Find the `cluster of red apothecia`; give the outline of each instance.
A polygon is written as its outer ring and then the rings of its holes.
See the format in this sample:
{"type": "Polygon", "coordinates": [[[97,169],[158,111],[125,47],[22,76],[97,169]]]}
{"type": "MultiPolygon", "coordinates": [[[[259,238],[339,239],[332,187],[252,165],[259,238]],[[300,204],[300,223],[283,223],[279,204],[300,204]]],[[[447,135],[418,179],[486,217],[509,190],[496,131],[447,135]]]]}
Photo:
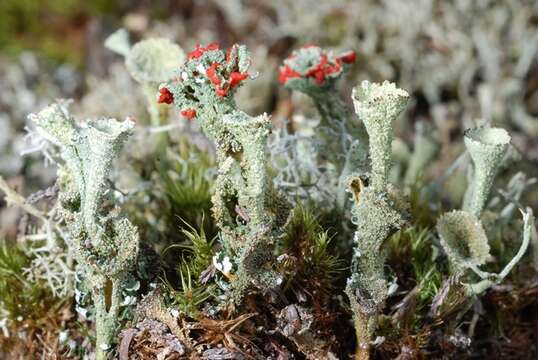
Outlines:
{"type": "MultiPolygon", "coordinates": [[[[217,70],[225,65],[214,61],[210,67],[206,69],[206,75],[210,82],[214,85],[215,89],[216,95],[220,97],[226,97],[232,89],[236,87],[244,80],[248,78],[248,74],[237,71],[232,71],[227,79],[221,76],[217,70]]],[[[219,44],[215,43],[211,43],[204,47],[198,44],[197,44],[194,50],[187,55],[187,59],[190,60],[200,58],[205,52],[215,50],[220,50],[219,44]]],[[[172,104],[174,100],[173,95],[165,86],[159,90],[158,99],[158,103],[172,104]]],[[[191,120],[196,117],[196,109],[183,109],[180,114],[191,120]]],[[[231,48],[228,48],[226,54],[226,63],[230,63],[231,48]]]]}
{"type": "MultiPolygon", "coordinates": [[[[279,77],[280,83],[284,85],[289,79],[301,77],[314,79],[317,85],[322,85],[328,75],[341,71],[342,63],[346,63],[349,64],[355,62],[356,58],[356,53],[353,51],[349,51],[335,58],[334,64],[329,63],[327,54],[323,51],[320,55],[319,62],[309,70],[306,74],[302,75],[286,64],[280,68],[279,77]]],[[[303,48],[315,47],[315,45],[309,45],[303,48]]],[[[293,59],[296,55],[291,55],[288,59],[293,59]]]]}
{"type": "MultiPolygon", "coordinates": [[[[355,62],[357,54],[353,51],[349,51],[335,58],[334,64],[329,63],[327,54],[324,52],[321,53],[318,64],[311,68],[306,74],[302,75],[292,69],[287,65],[282,66],[279,73],[279,80],[281,84],[285,84],[290,78],[305,77],[309,77],[315,79],[316,84],[321,85],[325,80],[326,76],[340,71],[343,63],[349,64],[355,62]]],[[[215,87],[216,96],[223,97],[227,96],[230,90],[237,86],[248,77],[248,73],[243,73],[236,71],[231,72],[228,79],[224,79],[219,76],[218,70],[223,64],[215,62],[206,70],[206,76],[215,87]]],[[[190,60],[199,58],[206,52],[220,49],[219,43],[211,43],[204,47],[197,44],[194,50],[188,54],[187,59],[190,60]]],[[[170,104],[174,101],[173,95],[168,88],[164,87],[159,90],[158,99],[159,104],[163,103],[170,104]]],[[[184,109],[179,113],[190,120],[196,117],[196,109],[184,109]]],[[[231,47],[226,51],[226,62],[230,62],[231,47]]],[[[313,47],[316,45],[309,45],[304,48],[313,47]]],[[[289,59],[293,58],[294,54],[288,58],[289,59]]]]}

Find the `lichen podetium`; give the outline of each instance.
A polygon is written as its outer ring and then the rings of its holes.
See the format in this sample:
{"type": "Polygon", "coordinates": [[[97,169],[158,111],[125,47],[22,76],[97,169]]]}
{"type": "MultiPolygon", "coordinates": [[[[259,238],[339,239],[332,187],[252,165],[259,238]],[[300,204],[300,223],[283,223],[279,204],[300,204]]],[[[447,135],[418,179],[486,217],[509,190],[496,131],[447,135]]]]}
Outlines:
{"type": "Polygon", "coordinates": [[[350,277],[347,282],[346,291],[353,311],[357,341],[356,360],[368,359],[370,345],[376,325],[378,313],[382,308],[388,294],[384,271],[385,262],[384,245],[389,236],[404,226],[408,215],[406,201],[396,188],[388,184],[388,177],[391,161],[391,145],[393,137],[392,123],[405,108],[409,95],[403,90],[397,88],[394,84],[386,82],[380,84],[364,81],[355,88],[352,95],[357,115],[365,125],[369,138],[369,151],[372,164],[367,187],[361,175],[350,176],[348,182],[354,201],[352,212],[353,220],[357,228],[353,238],[354,247],[350,277]]]}
{"type": "Polygon", "coordinates": [[[221,232],[220,239],[225,250],[237,265],[238,271],[231,279],[232,290],[230,294],[233,302],[239,301],[242,297],[244,290],[253,285],[263,289],[274,287],[281,281],[271,269],[272,247],[280,234],[289,214],[289,204],[273,189],[267,170],[266,143],[271,130],[270,118],[265,114],[253,117],[238,109],[234,100],[234,95],[240,85],[252,77],[249,73],[250,56],[246,46],[234,45],[226,51],[221,50],[218,44],[212,43],[205,46],[197,45],[195,49],[188,54],[186,62],[180,70],[176,81],[165,83],[160,86],[159,98],[165,93],[167,100],[172,98],[174,104],[185,118],[198,122],[202,130],[215,144],[218,166],[215,191],[212,197],[212,214],[221,232]]]}
{"type": "Polygon", "coordinates": [[[66,105],[59,101],[28,117],[36,124],[39,132],[59,147],[68,173],[62,177],[59,199],[62,209],[62,216],[69,229],[70,245],[74,253],[87,285],[91,292],[95,310],[96,334],[96,359],[100,360],[108,358],[107,353],[112,347],[119,324],[118,320],[119,308],[122,301],[122,294],[128,274],[134,265],[137,258],[139,238],[137,228],[127,219],[114,212],[107,214],[102,209],[103,199],[109,189],[107,178],[112,166],[112,161],[116,158],[135,124],[129,119],[122,122],[112,119],[91,120],[79,125],[69,113],[66,105]]]}

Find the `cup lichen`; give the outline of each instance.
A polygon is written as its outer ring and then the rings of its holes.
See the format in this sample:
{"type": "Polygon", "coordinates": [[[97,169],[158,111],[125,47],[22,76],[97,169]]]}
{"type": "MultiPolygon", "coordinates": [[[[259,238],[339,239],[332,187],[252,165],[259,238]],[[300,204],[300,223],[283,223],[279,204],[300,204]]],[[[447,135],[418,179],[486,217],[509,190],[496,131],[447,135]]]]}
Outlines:
{"type": "Polygon", "coordinates": [[[168,89],[173,99],[173,103],[185,117],[197,121],[203,131],[215,144],[218,167],[214,193],[212,197],[212,214],[221,231],[220,238],[224,248],[237,264],[237,273],[232,282],[232,297],[234,301],[240,299],[245,289],[252,285],[265,289],[275,286],[281,281],[271,269],[271,250],[282,231],[282,227],[286,221],[289,207],[272,188],[272,184],[268,175],[266,150],[268,137],[271,131],[271,123],[268,115],[250,116],[237,108],[233,96],[238,86],[251,76],[248,72],[250,56],[246,46],[234,45],[225,53],[217,44],[213,43],[206,46],[197,45],[196,49],[188,54],[188,59],[179,71],[178,81],[160,85],[160,89],[168,89]]]}
{"type": "Polygon", "coordinates": [[[348,280],[346,290],[353,311],[357,343],[356,359],[361,360],[368,359],[371,340],[376,327],[378,313],[382,308],[388,295],[388,288],[384,273],[385,259],[385,250],[383,246],[390,235],[405,226],[408,215],[406,202],[396,188],[388,184],[388,177],[391,164],[391,145],[393,137],[392,123],[404,109],[409,97],[406,91],[397,88],[394,84],[387,82],[380,84],[365,81],[353,90],[352,97],[357,115],[364,123],[369,136],[369,150],[372,166],[366,187],[360,176],[350,177],[349,186],[354,199],[352,214],[356,230],[353,241],[354,247],[351,270],[351,276],[348,280]]]}
{"type": "Polygon", "coordinates": [[[114,159],[118,157],[122,147],[134,126],[134,122],[128,119],[122,122],[112,119],[91,120],[79,125],[69,113],[65,104],[58,102],[47,107],[40,112],[29,116],[30,120],[34,122],[39,132],[60,147],[61,154],[68,172],[68,176],[62,176],[60,199],[63,217],[69,231],[69,245],[74,254],[88,287],[91,292],[95,310],[96,334],[96,359],[100,360],[108,358],[107,351],[115,340],[118,324],[118,318],[122,295],[129,272],[137,260],[139,238],[137,228],[127,219],[114,212],[107,214],[103,212],[103,200],[109,189],[107,179],[114,159]]]}
{"type": "Polygon", "coordinates": [[[472,182],[465,195],[463,206],[463,210],[469,211],[476,216],[479,217],[486,204],[499,166],[506,152],[511,139],[510,135],[503,128],[494,128],[480,127],[467,130],[464,135],[464,142],[473,162],[473,175],[472,182]]]}

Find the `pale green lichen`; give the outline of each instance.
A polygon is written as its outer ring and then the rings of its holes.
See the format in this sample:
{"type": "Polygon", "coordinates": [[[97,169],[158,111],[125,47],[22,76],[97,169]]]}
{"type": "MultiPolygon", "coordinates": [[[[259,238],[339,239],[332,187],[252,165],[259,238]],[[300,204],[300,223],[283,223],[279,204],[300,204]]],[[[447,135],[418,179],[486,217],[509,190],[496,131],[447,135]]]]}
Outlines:
{"type": "Polygon", "coordinates": [[[408,211],[406,201],[395,187],[387,185],[391,162],[391,145],[393,137],[392,123],[405,107],[409,95],[403,90],[396,88],[394,84],[389,83],[377,84],[364,81],[360,86],[354,89],[352,96],[357,114],[365,124],[369,137],[370,156],[372,164],[372,168],[369,179],[369,184],[366,188],[362,179],[357,176],[349,178],[349,186],[355,202],[352,211],[354,223],[357,227],[354,237],[354,250],[351,269],[351,276],[348,280],[346,290],[354,315],[355,330],[358,341],[356,359],[368,359],[371,339],[375,329],[377,313],[381,310],[388,295],[388,288],[384,273],[385,258],[384,245],[388,237],[405,225],[408,211]]]}
{"type": "Polygon", "coordinates": [[[472,159],[474,165],[472,182],[469,187],[465,195],[463,206],[463,210],[468,211],[479,217],[487,202],[494,180],[498,168],[506,152],[511,139],[509,134],[504,129],[498,128],[492,128],[480,127],[473,129],[467,130],[464,135],[464,139],[465,145],[472,159]]]}
{"type": "Polygon", "coordinates": [[[317,128],[316,135],[321,141],[321,146],[318,157],[322,160],[328,160],[335,172],[338,179],[336,201],[339,211],[344,209],[346,198],[344,190],[346,179],[351,173],[365,173],[367,169],[367,161],[368,139],[364,130],[360,125],[352,123],[350,114],[343,101],[338,94],[337,83],[348,70],[355,59],[355,52],[348,52],[338,56],[317,46],[307,46],[294,51],[284,62],[280,70],[280,81],[286,88],[304,93],[311,98],[320,116],[320,122],[317,128]],[[346,55],[353,58],[345,61],[346,55]]]}
{"type": "Polygon", "coordinates": [[[185,54],[182,48],[167,38],[151,38],[143,40],[131,46],[129,42],[127,30],[120,29],[108,37],[105,42],[105,46],[117,53],[125,57],[125,64],[129,73],[141,86],[143,92],[147,99],[148,105],[148,111],[152,125],[157,126],[162,125],[163,121],[159,106],[155,100],[155,95],[159,84],[163,82],[170,81],[176,73],[176,69],[185,61],[185,54]]]}
{"type": "Polygon", "coordinates": [[[179,46],[168,39],[164,38],[150,38],[137,43],[131,48],[126,57],[126,65],[128,70],[133,78],[142,84],[146,84],[150,83],[157,84],[168,81],[173,78],[178,65],[182,64],[185,59],[184,51],[179,46]]]}
{"type": "Polygon", "coordinates": [[[392,124],[399,114],[405,109],[409,96],[406,91],[398,88],[392,83],[386,81],[380,84],[363,81],[360,86],[354,87],[352,96],[354,103],[356,112],[360,119],[365,125],[369,138],[370,157],[371,161],[370,186],[376,191],[383,191],[386,187],[391,161],[391,145],[393,138],[392,124]]]}
{"type": "Polygon", "coordinates": [[[453,211],[444,214],[440,217],[437,223],[437,230],[440,236],[440,241],[442,246],[456,270],[457,271],[463,271],[469,268],[483,265],[486,261],[489,255],[489,246],[487,236],[479,219],[473,214],[463,211],[453,211]]]}
{"type": "Polygon", "coordinates": [[[470,270],[481,279],[477,282],[464,284],[467,297],[471,297],[482,293],[493,286],[502,282],[523,257],[527,250],[534,232],[536,231],[534,216],[531,207],[524,210],[520,209],[523,219],[523,230],[522,241],[518,251],[499,273],[491,273],[483,271],[478,267],[484,264],[489,257],[489,246],[487,236],[479,219],[473,214],[463,211],[455,211],[442,215],[437,224],[437,228],[443,248],[454,268],[456,278],[460,279],[470,270]]]}
{"type": "Polygon", "coordinates": [[[63,103],[55,103],[36,114],[29,116],[40,132],[60,147],[62,156],[70,176],[62,176],[60,200],[63,207],[62,213],[70,234],[69,245],[74,253],[79,266],[82,270],[88,286],[91,290],[95,308],[96,334],[96,359],[105,359],[117,329],[119,308],[122,301],[122,294],[129,270],[134,266],[138,252],[138,230],[128,219],[120,217],[117,212],[113,211],[107,214],[102,211],[103,199],[108,190],[107,179],[113,161],[118,155],[134,124],[130,119],[120,123],[114,119],[91,120],[79,126],[71,116],[63,103]]]}
{"type": "Polygon", "coordinates": [[[404,180],[405,185],[409,186],[413,186],[423,175],[424,170],[436,154],[439,148],[439,140],[436,131],[434,130],[424,122],[417,122],[416,127],[413,152],[410,158],[405,175],[404,180]]]}
{"type": "Polygon", "coordinates": [[[131,46],[129,38],[129,34],[127,30],[122,27],[115,32],[108,36],[104,43],[105,47],[125,57],[126,57],[130,50],[131,46]]]}
{"type": "MultiPolygon", "coordinates": [[[[267,139],[271,129],[271,122],[267,115],[252,117],[236,108],[233,96],[239,83],[232,79],[239,74],[247,74],[249,63],[249,54],[245,46],[234,45],[230,50],[228,56],[221,50],[215,47],[211,49],[201,48],[199,56],[193,56],[180,70],[181,82],[175,83],[163,84],[173,95],[175,105],[195,117],[205,134],[215,143],[218,166],[218,172],[215,184],[215,192],[212,197],[212,214],[221,231],[220,239],[224,247],[238,265],[232,284],[234,300],[239,299],[246,288],[251,285],[266,288],[276,286],[279,280],[270,269],[271,249],[282,230],[289,211],[288,206],[273,189],[267,171],[267,157],[266,153],[267,139]],[[212,75],[210,68],[216,70],[212,75]]],[[[242,80],[246,80],[246,75],[242,75],[242,80]]]]}

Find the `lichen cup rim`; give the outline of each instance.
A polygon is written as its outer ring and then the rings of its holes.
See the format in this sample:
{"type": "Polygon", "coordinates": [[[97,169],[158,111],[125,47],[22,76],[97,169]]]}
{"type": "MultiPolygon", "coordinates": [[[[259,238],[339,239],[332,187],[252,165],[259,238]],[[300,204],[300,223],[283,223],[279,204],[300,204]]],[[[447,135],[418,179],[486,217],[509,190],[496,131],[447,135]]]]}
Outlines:
{"type": "Polygon", "coordinates": [[[439,234],[442,246],[452,262],[461,267],[478,266],[484,264],[489,256],[490,248],[486,234],[480,221],[476,216],[466,211],[458,210],[445,213],[441,216],[437,223],[437,230],[439,234]],[[466,249],[461,251],[462,245],[466,249]]]}
{"type": "Polygon", "coordinates": [[[142,40],[133,45],[126,57],[126,65],[128,70],[135,80],[142,83],[148,82],[151,83],[162,83],[170,80],[175,73],[178,67],[182,64],[186,57],[184,51],[179,45],[163,37],[142,40]]]}
{"type": "Polygon", "coordinates": [[[503,147],[510,143],[511,139],[510,135],[506,130],[502,128],[492,127],[484,127],[480,127],[469,129],[464,132],[465,139],[484,146],[489,147],[503,147]]]}
{"type": "Polygon", "coordinates": [[[378,99],[387,98],[396,99],[400,98],[402,100],[408,99],[411,95],[405,90],[397,87],[395,83],[386,80],[380,83],[371,82],[367,80],[363,80],[360,85],[354,87],[352,91],[352,98],[358,102],[362,103],[374,101],[378,99]]]}
{"type": "Polygon", "coordinates": [[[87,127],[90,131],[95,132],[104,139],[111,140],[115,139],[123,134],[128,132],[133,129],[135,125],[134,121],[128,118],[123,121],[119,121],[113,118],[104,118],[102,119],[89,121],[87,124],[87,127]]]}

